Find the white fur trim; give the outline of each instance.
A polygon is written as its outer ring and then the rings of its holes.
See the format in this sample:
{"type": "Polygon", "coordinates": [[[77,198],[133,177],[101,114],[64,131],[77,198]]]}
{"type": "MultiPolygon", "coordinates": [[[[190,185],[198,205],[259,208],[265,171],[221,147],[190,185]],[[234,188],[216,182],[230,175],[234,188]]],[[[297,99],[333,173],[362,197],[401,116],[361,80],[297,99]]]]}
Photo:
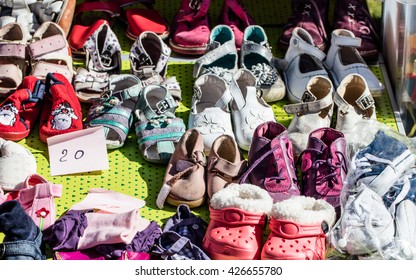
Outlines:
{"type": "Polygon", "coordinates": [[[261,188],[255,185],[249,184],[243,184],[231,183],[226,187],[219,191],[214,194],[211,199],[210,202],[211,207],[215,209],[221,209],[229,207],[233,207],[250,212],[259,213],[265,213],[269,212],[273,204],[273,201],[268,192],[261,188]]]}
{"type": "Polygon", "coordinates": [[[276,219],[290,220],[291,221],[303,224],[313,224],[320,223],[324,221],[331,227],[335,223],[336,215],[335,210],[333,206],[327,202],[321,199],[316,199],[312,197],[300,196],[296,196],[280,202],[274,204],[271,210],[270,215],[276,219]]]}

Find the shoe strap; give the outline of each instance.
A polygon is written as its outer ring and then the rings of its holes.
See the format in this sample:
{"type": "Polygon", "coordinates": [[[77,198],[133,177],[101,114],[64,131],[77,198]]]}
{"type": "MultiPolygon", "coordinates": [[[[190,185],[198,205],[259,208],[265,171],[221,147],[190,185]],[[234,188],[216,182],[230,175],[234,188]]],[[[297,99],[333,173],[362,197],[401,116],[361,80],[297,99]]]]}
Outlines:
{"type": "MultiPolygon", "coordinates": [[[[140,120],[139,111],[142,111],[147,120],[152,120],[150,119],[156,118],[162,115],[166,115],[171,117],[175,117],[174,112],[177,107],[177,103],[176,102],[169,92],[166,87],[160,86],[155,86],[161,88],[165,91],[165,95],[156,103],[156,107],[154,110],[149,104],[147,98],[147,93],[150,91],[144,90],[138,100],[136,107],[138,111],[136,110],[136,115],[140,120]]],[[[154,86],[149,86],[152,87],[154,86]]]]}
{"type": "Polygon", "coordinates": [[[333,33],[332,36],[331,41],[331,45],[333,46],[337,45],[338,46],[360,47],[362,39],[358,37],[354,37],[342,36],[337,35],[333,33]]]}
{"type": "Polygon", "coordinates": [[[0,57],[8,57],[8,58],[12,57],[18,59],[26,59],[26,46],[22,44],[10,43],[0,43],[0,57]]]}
{"type": "Polygon", "coordinates": [[[66,77],[69,81],[71,81],[73,76],[72,66],[72,62],[71,64],[60,64],[50,63],[46,61],[40,61],[33,64],[34,70],[31,75],[38,77],[46,77],[48,73],[57,73],[61,74],[66,77]]]}
{"type": "MultiPolygon", "coordinates": [[[[216,102],[213,107],[217,107],[225,110],[228,111],[229,106],[228,108],[229,103],[233,100],[233,97],[228,87],[227,88],[222,95],[216,102]]],[[[194,91],[192,103],[196,105],[201,99],[202,95],[202,93],[199,86],[194,86],[194,91]]]]}
{"type": "Polygon", "coordinates": [[[300,224],[292,221],[286,220],[281,220],[277,219],[272,216],[270,220],[269,229],[279,237],[286,239],[293,239],[309,237],[325,237],[325,233],[322,228],[322,224],[300,224]]]}
{"type": "MultiPolygon", "coordinates": [[[[302,54],[307,54],[316,57],[319,61],[323,61],[326,55],[325,53],[320,50],[316,47],[307,42],[301,38],[299,37],[293,37],[291,40],[291,44],[295,47],[299,49],[299,51],[295,53],[297,54],[295,55],[302,54]]],[[[287,59],[291,61],[293,59],[287,59]]],[[[287,53],[290,54],[290,52],[287,53]]]]}
{"type": "Polygon", "coordinates": [[[194,65],[193,72],[193,77],[196,78],[200,76],[204,66],[210,64],[227,55],[232,54],[237,54],[237,50],[235,44],[232,40],[230,40],[221,45],[220,46],[218,42],[211,42],[208,46],[208,51],[203,56],[196,60],[194,65]]]}
{"type": "Polygon", "coordinates": [[[259,55],[263,57],[269,62],[271,62],[273,58],[273,55],[269,47],[264,45],[261,45],[257,43],[250,41],[245,41],[242,45],[240,50],[242,60],[246,55],[255,53],[253,54],[259,55]]]}
{"type": "Polygon", "coordinates": [[[249,25],[253,24],[249,18],[246,10],[243,5],[243,2],[239,0],[237,1],[225,1],[224,3],[237,15],[240,20],[242,20],[245,26],[249,26],[249,25]]]}
{"type": "Polygon", "coordinates": [[[212,157],[209,161],[208,163],[207,170],[214,173],[220,173],[222,176],[230,178],[232,180],[239,177],[247,168],[247,162],[244,160],[240,161],[236,163],[233,163],[224,159],[220,157],[212,157]]]}
{"type": "Polygon", "coordinates": [[[108,81],[109,77],[108,73],[104,72],[89,71],[85,68],[79,67],[75,76],[73,85],[76,92],[84,91],[82,90],[86,89],[89,91],[94,91],[98,93],[104,92],[108,85],[108,81]]]}
{"type": "Polygon", "coordinates": [[[17,88],[17,86],[19,86],[22,81],[22,71],[17,65],[13,64],[0,64],[0,79],[4,80],[4,78],[10,79],[14,82],[16,86],[13,88],[17,88]]]}
{"type": "Polygon", "coordinates": [[[122,101],[128,100],[132,100],[136,102],[143,88],[142,84],[139,78],[133,75],[127,75],[116,75],[109,79],[108,84],[109,96],[113,96],[122,101]]]}
{"type": "Polygon", "coordinates": [[[58,34],[52,36],[35,41],[31,42],[28,46],[28,50],[30,54],[31,57],[35,59],[50,53],[59,51],[63,49],[66,51],[67,43],[66,39],[62,34],[58,34]]]}
{"type": "MultiPolygon", "coordinates": [[[[369,90],[365,90],[365,91],[359,98],[355,100],[356,105],[362,110],[365,111],[374,106],[375,102],[369,90]]],[[[344,114],[348,113],[349,109],[350,111],[351,105],[337,92],[335,92],[334,97],[334,102],[337,106],[340,111],[344,114]]]]}
{"type": "Polygon", "coordinates": [[[254,225],[258,225],[265,226],[267,214],[263,213],[255,213],[243,210],[236,207],[228,207],[220,209],[215,209],[210,206],[209,205],[210,219],[222,224],[226,224],[230,226],[254,225]]]}
{"type": "Polygon", "coordinates": [[[324,98],[317,100],[315,96],[311,93],[309,91],[305,91],[305,92],[302,97],[302,101],[303,102],[294,104],[284,105],[284,109],[287,114],[304,114],[317,113],[321,111],[323,109],[333,104],[333,98],[331,94],[327,94],[324,98]]]}
{"type": "Polygon", "coordinates": [[[186,11],[184,10],[180,10],[180,13],[185,11],[186,12],[192,12],[181,17],[178,21],[179,22],[185,21],[189,22],[193,22],[205,17],[206,17],[210,6],[211,1],[196,0],[194,1],[189,1],[188,8],[187,6],[186,11]],[[191,5],[189,5],[193,2],[200,2],[200,3],[199,7],[191,7],[191,5]]]}

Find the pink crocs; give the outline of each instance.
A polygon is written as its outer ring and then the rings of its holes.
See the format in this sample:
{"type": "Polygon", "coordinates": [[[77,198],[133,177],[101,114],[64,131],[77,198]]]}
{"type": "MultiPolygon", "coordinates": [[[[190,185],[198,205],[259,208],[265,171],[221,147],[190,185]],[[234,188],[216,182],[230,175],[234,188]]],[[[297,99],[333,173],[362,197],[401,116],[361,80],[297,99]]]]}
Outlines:
{"type": "Polygon", "coordinates": [[[202,242],[203,250],[213,259],[220,260],[243,259],[252,260],[260,258],[262,238],[267,216],[266,214],[271,208],[272,200],[266,191],[256,186],[249,184],[238,184],[232,183],[227,187],[215,193],[210,200],[210,222],[202,242]]]}
{"type": "Polygon", "coordinates": [[[262,248],[261,259],[272,260],[321,260],[326,258],[326,233],[335,221],[335,210],[330,204],[323,200],[316,200],[310,197],[298,196],[286,200],[273,205],[271,212],[271,217],[269,226],[271,232],[262,248]]]}

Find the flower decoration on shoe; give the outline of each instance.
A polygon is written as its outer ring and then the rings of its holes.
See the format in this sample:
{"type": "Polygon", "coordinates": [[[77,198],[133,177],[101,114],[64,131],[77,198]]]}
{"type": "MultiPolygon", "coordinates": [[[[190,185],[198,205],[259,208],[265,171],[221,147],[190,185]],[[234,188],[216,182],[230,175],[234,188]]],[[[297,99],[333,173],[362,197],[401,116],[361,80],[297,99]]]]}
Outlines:
{"type": "Polygon", "coordinates": [[[269,45],[267,36],[263,28],[257,25],[250,25],[244,31],[244,35],[242,45],[240,52],[240,67],[250,70],[255,76],[257,81],[256,85],[262,92],[262,98],[267,102],[272,102],[280,100],[285,96],[286,89],[283,81],[279,73],[272,63],[273,59],[273,54],[269,45]]]}

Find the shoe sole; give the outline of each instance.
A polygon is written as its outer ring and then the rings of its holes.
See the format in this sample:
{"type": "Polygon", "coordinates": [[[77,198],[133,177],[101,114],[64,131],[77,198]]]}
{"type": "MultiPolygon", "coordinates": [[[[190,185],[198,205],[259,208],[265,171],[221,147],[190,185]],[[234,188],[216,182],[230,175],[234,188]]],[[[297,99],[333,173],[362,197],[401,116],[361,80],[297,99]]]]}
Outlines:
{"type": "Polygon", "coordinates": [[[177,53],[189,55],[201,55],[205,53],[206,51],[207,46],[206,45],[202,46],[188,46],[179,45],[173,42],[171,38],[169,41],[169,45],[170,44],[172,50],[177,53]]]}
{"type": "Polygon", "coordinates": [[[189,208],[195,208],[201,206],[205,201],[205,197],[203,197],[197,200],[190,201],[182,200],[175,198],[169,197],[169,195],[166,199],[166,202],[171,205],[176,206],[178,206],[182,204],[185,204],[189,206],[189,208]]]}
{"type": "Polygon", "coordinates": [[[23,132],[2,132],[0,135],[0,137],[6,140],[13,141],[19,141],[25,138],[29,135],[30,131],[27,131],[23,132]]]}
{"type": "MultiPolygon", "coordinates": [[[[225,254],[223,253],[215,252],[203,246],[204,251],[214,260],[257,260],[260,258],[260,254],[259,249],[253,256],[253,251],[251,250],[245,250],[237,249],[238,250],[238,254],[234,255],[225,254]]],[[[214,247],[220,248],[221,251],[225,251],[227,250],[231,252],[236,251],[236,248],[224,245],[214,245],[214,247]]]]}

